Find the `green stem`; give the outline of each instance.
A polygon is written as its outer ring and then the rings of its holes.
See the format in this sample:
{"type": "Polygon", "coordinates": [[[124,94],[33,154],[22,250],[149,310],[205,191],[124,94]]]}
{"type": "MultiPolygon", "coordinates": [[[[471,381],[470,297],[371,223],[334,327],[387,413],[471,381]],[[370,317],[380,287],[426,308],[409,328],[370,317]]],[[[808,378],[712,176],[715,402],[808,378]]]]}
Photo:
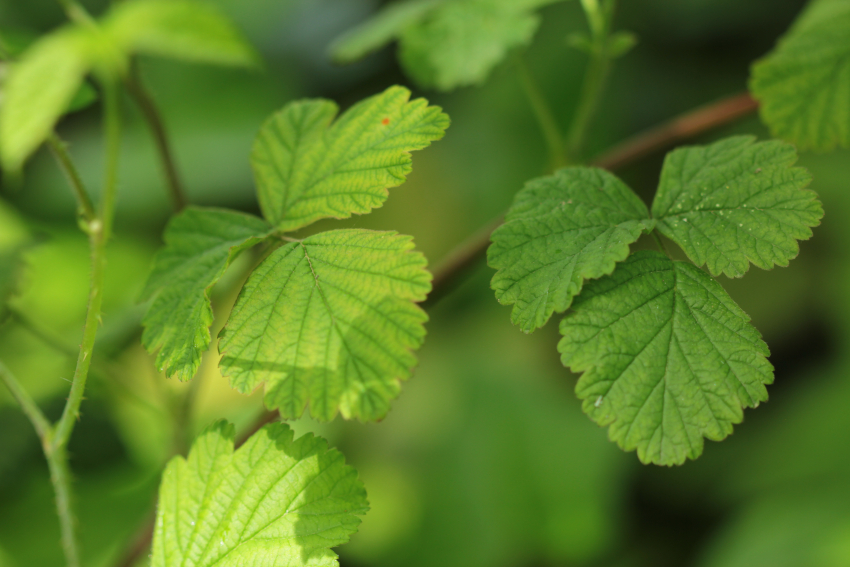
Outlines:
{"type": "Polygon", "coordinates": [[[516,61],[519,78],[545,139],[550,155],[550,165],[552,169],[557,169],[564,165],[564,141],[555,117],[538,84],[531,73],[523,57],[517,57],[516,61]]]}
{"type": "Polygon", "coordinates": [[[117,83],[107,78],[104,82],[104,109],[106,148],[106,164],[104,178],[104,189],[99,213],[103,224],[103,241],[107,241],[111,237],[115,208],[120,150],[121,127],[120,106],[120,92],[117,83]]]}
{"type": "Polygon", "coordinates": [[[47,139],[48,146],[62,171],[65,175],[71,188],[75,195],[77,200],[79,211],[86,223],[91,223],[96,217],[94,207],[79,174],[74,165],[67,150],[67,144],[60,139],[54,132],[51,132],[47,139]]]}
{"type": "Polygon", "coordinates": [[[582,0],[592,33],[592,44],[588,63],[583,80],[578,104],[567,137],[566,147],[568,162],[573,163],[579,163],[589,127],[597,112],[599,100],[604,89],[610,69],[611,63],[608,46],[610,27],[610,14],[613,9],[613,2],[606,3],[605,8],[599,7],[597,0],[582,0]]]}
{"type": "Polygon", "coordinates": [[[139,79],[135,68],[125,79],[125,87],[140,109],[152,132],[162,166],[165,173],[170,196],[174,209],[179,212],[188,205],[188,200],[179,177],[173,155],[162,118],[152,98],[139,79]]]}
{"type": "Polygon", "coordinates": [[[69,20],[78,24],[88,26],[96,25],[94,20],[84,7],[74,0],[57,0],[64,10],[69,20]]]}
{"type": "Polygon", "coordinates": [[[657,230],[653,230],[651,233],[655,240],[661,252],[663,252],[668,258],[672,258],[669,252],[661,239],[657,230]]]}
{"type": "Polygon", "coordinates": [[[65,554],[67,567],[79,567],[80,563],[76,535],[76,523],[73,510],[70,487],[71,481],[66,448],[62,448],[49,453],[45,452],[49,468],[51,480],[54,490],[56,500],[57,512],[60,522],[61,538],[63,549],[65,554]]]}
{"type": "Polygon", "coordinates": [[[7,367],[0,360],[0,377],[22,409],[25,414],[32,424],[42,442],[50,433],[52,428],[49,422],[41,410],[7,367]]]}

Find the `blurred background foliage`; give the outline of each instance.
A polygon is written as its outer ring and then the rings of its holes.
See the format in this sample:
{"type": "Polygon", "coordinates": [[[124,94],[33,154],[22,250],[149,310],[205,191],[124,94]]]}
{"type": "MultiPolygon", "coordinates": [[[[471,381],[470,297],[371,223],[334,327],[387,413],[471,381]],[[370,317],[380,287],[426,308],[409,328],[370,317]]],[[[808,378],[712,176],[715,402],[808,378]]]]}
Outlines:
{"type": "MultiPolygon", "coordinates": [[[[673,469],[641,466],[634,454],[622,453],[582,412],[572,390],[577,379],[558,364],[556,324],[526,336],[510,325],[508,308],[498,306],[488,285],[492,271],[483,265],[433,309],[418,369],[382,424],[296,422],[297,432],[316,431],[342,450],[366,483],[372,508],[351,543],[339,549],[342,565],[505,567],[548,566],[847,567],[850,560],[850,151],[802,155],[826,210],[826,218],[789,267],[766,272],[753,268],[744,279],[722,282],[766,337],[777,372],[769,403],[746,413],[746,419],[724,443],[709,443],[701,459],[673,469]]],[[[264,69],[250,72],[142,59],[141,72],[163,113],[192,203],[258,212],[248,159],[252,139],[265,116],[297,97],[332,97],[344,107],[398,82],[444,107],[454,121],[445,139],[414,157],[414,172],[383,207],[367,217],[317,224],[311,232],[342,225],[411,233],[433,265],[458,243],[505,209],[524,182],[545,172],[547,152],[511,62],[500,65],[484,86],[442,94],[415,89],[386,49],[348,68],[331,65],[325,51],[335,37],[368,17],[382,4],[376,0],[214,0],[241,28],[264,57],[264,69]]],[[[140,526],[148,520],[164,460],[213,419],[225,417],[246,428],[262,408],[259,396],[238,396],[220,376],[210,352],[192,386],[164,379],[139,344],[141,307],[135,302],[171,211],[152,140],[136,109],[126,100],[116,236],[110,245],[103,322],[82,420],[70,444],[85,565],[114,566],[140,526]],[[187,419],[181,401],[191,386],[195,402],[187,419]]],[[[640,45],[617,63],[590,138],[590,155],[676,114],[745,88],[750,63],[767,52],[804,4],[800,0],[633,0],[621,3],[616,27],[637,33],[640,45]]],[[[0,202],[0,296],[6,296],[18,274],[18,290],[0,314],[0,355],[52,418],[61,410],[82,328],[88,277],[86,240],[76,226],[73,199],[51,158],[43,149],[30,163],[21,182],[5,181],[0,202]],[[23,264],[12,260],[23,247],[23,264]]],[[[0,567],[60,566],[62,559],[52,494],[35,433],[5,391],[0,390],[0,567]]],[[[566,35],[586,28],[578,1],[546,6],[540,32],[524,55],[564,126],[576,101],[586,57],[566,46],[566,35]]],[[[90,188],[99,187],[101,140],[98,104],[66,118],[59,127],[90,188]]],[[[63,14],[54,0],[0,0],[0,32],[15,37],[36,36],[64,22],[63,14]]],[[[620,173],[647,200],[653,194],[663,156],[658,154],[620,173]]],[[[217,314],[226,314],[252,255],[246,254],[213,292],[217,314]]],[[[732,133],[768,134],[754,116],[695,141],[707,142],[732,133]]],[[[98,14],[106,1],[83,2],[98,14]]]]}

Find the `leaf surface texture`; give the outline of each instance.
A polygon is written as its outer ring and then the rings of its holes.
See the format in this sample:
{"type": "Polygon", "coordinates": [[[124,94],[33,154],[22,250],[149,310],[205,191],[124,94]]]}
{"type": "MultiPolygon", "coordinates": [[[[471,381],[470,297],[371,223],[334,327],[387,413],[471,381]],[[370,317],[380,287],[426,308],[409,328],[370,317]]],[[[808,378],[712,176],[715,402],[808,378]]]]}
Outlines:
{"type": "Polygon", "coordinates": [[[328,448],[325,441],[309,434],[295,440],[289,426],[279,423],[265,426],[234,452],[234,426],[225,422],[218,422],[196,438],[188,458],[174,457],[166,467],[160,487],[151,567],[232,567],[249,565],[259,567],[338,566],[337,555],[329,548],[345,543],[355,531],[368,507],[365,491],[354,470],[345,464],[340,452],[328,448]]]}
{"type": "Polygon", "coordinates": [[[768,56],[753,65],[749,89],[761,103],[760,111],[763,119],[775,136],[794,143],[801,149],[829,150],[839,146],[850,148],[850,4],[844,0],[818,0],[811,3],[803,14],[768,56]]]}
{"type": "Polygon", "coordinates": [[[190,380],[198,368],[202,356],[209,346],[211,340],[209,328],[213,321],[213,313],[208,292],[224,273],[227,267],[239,252],[259,242],[271,232],[271,227],[262,220],[246,214],[220,209],[189,207],[171,220],[164,234],[165,246],[156,256],[153,268],[140,299],[154,298],[142,322],[145,328],[141,341],[149,352],[160,349],[156,359],[157,367],[164,370],[168,376],[177,375],[180,380],[190,380]]]}
{"type": "Polygon", "coordinates": [[[625,450],[636,450],[641,462],[672,466],[701,455],[705,438],[720,441],[732,432],[732,426],[743,419],[742,407],[754,407],[768,398],[765,386],[773,381],[773,369],[766,358],[769,353],[757,330],[749,323],[749,319],[716,281],[690,263],[672,261],[660,253],[641,251],[617,266],[613,274],[587,284],[560,325],[562,338],[558,346],[564,365],[583,373],[575,388],[586,413],[601,426],[610,425],[609,436],[625,450]]]}
{"type": "Polygon", "coordinates": [[[400,390],[399,380],[406,379],[417,360],[411,351],[422,345],[426,315],[414,302],[423,301],[430,288],[431,275],[425,270],[425,257],[413,250],[412,238],[391,232],[352,230],[329,231],[284,246],[275,251],[251,274],[235,305],[219,341],[222,374],[230,377],[232,387],[246,394],[265,381],[265,404],[271,409],[277,408],[284,418],[298,418],[309,401],[312,416],[328,421],[339,411],[346,418],[373,420],[383,417],[400,390]]]}
{"type": "Polygon", "coordinates": [[[265,217],[284,232],[293,231],[322,218],[347,218],[354,214],[364,214],[382,205],[388,195],[388,189],[400,185],[411,171],[411,151],[422,149],[443,136],[449,122],[446,115],[423,99],[409,101],[410,91],[395,85],[382,93],[359,102],[334,121],[339,108],[332,102],[325,100],[305,100],[289,104],[265,123],[256,139],[251,156],[261,208],[265,217]]]}
{"type": "Polygon", "coordinates": [[[564,312],[581,289],[585,280],[600,277],[613,271],[616,263],[625,259],[629,253],[629,245],[638,239],[641,233],[651,231],[654,224],[644,203],[618,178],[602,169],[582,167],[560,169],[555,175],[531,181],[518,193],[504,223],[492,235],[492,244],[488,250],[488,264],[498,270],[490,283],[500,303],[513,306],[512,321],[527,333],[546,324],[553,312],[564,312]]]}
{"type": "Polygon", "coordinates": [[[677,243],[697,265],[705,264],[713,275],[724,274],[731,277],[740,277],[747,271],[751,263],[763,269],[770,269],[775,265],[786,266],[799,252],[797,241],[812,237],[811,227],[818,225],[823,214],[822,208],[814,193],[805,189],[811,178],[805,169],[793,166],[797,158],[794,147],[778,141],[754,143],[754,137],[737,135],[706,146],[679,148],[666,156],[652,210],[659,231],[677,243]]]}

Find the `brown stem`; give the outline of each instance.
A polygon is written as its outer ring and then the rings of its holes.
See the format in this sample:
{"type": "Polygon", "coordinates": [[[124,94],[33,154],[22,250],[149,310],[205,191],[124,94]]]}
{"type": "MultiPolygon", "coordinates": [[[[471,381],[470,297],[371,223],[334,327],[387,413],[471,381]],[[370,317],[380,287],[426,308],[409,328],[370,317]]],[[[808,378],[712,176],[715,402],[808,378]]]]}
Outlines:
{"type": "MultiPolygon", "coordinates": [[[[683,140],[728,123],[755,111],[758,104],[745,92],[681,115],[662,125],[639,134],[618,145],[594,159],[592,165],[613,170],[621,168],[683,140]]],[[[492,231],[502,224],[504,216],[500,215],[450,252],[434,271],[433,289],[423,306],[427,309],[452,290],[459,279],[485,255],[492,231]]],[[[149,548],[153,535],[154,521],[151,517],[135,536],[130,547],[116,567],[132,567],[149,548]]],[[[236,447],[240,446],[254,433],[266,424],[279,419],[278,412],[264,411],[250,427],[237,439],[236,447]]]]}

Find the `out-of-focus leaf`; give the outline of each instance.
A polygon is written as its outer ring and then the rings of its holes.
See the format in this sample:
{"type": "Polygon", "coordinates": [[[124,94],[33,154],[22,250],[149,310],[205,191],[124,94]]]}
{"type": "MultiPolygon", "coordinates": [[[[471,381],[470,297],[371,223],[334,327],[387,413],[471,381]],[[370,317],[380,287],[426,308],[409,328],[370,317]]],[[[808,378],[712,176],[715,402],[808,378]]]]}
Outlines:
{"type": "Polygon", "coordinates": [[[431,106],[423,99],[409,100],[410,92],[402,87],[394,86],[355,105],[334,121],[338,108],[333,102],[325,100],[308,100],[290,103],[266,122],[258,134],[251,156],[261,208],[265,217],[282,231],[293,231],[322,218],[347,218],[354,214],[364,214],[382,205],[388,196],[388,189],[400,185],[411,171],[411,151],[420,150],[443,136],[450,122],[439,107],[431,106]]]}
{"type": "Polygon", "coordinates": [[[751,263],[763,269],[770,269],[775,265],[786,266],[799,252],[797,241],[811,238],[811,227],[818,225],[823,214],[822,206],[812,191],[804,190],[811,178],[804,168],[792,167],[798,158],[793,146],[777,141],[755,143],[753,136],[736,136],[705,146],[680,148],[667,155],[652,210],[659,231],[676,242],[697,265],[705,264],[713,275],[743,276],[751,263]]]}
{"type": "Polygon", "coordinates": [[[399,39],[399,58],[408,74],[422,86],[448,91],[458,87],[482,83],[496,65],[500,63],[511,49],[529,44],[539,25],[539,17],[533,12],[538,8],[561,0],[410,0],[406,2],[392,4],[369,21],[337,40],[332,47],[332,56],[342,63],[357,59],[395,39],[399,39]]]}
{"type": "Polygon", "coordinates": [[[546,324],[553,312],[564,312],[580,291],[585,280],[598,278],[613,271],[616,263],[628,257],[629,247],[642,233],[651,231],[654,226],[646,206],[634,192],[614,175],[597,168],[574,167],[560,170],[555,175],[530,181],[517,195],[504,223],[492,234],[492,244],[488,250],[488,264],[498,270],[490,283],[500,304],[514,305],[510,319],[526,333],[546,324]]]}
{"type": "Polygon", "coordinates": [[[800,149],[829,150],[839,146],[850,148],[850,4],[844,0],[817,0],[812,2],[788,33],[781,39],[773,52],[753,65],[750,86],[754,96],[762,103],[760,109],[762,118],[775,136],[795,143],[800,149]]]}
{"type": "Polygon", "coordinates": [[[362,516],[368,509],[365,491],[354,469],[344,463],[342,454],[328,447],[326,442],[309,434],[294,441],[290,427],[281,423],[268,425],[256,433],[238,450],[234,451],[234,426],[225,422],[217,422],[196,439],[187,459],[176,457],[166,467],[160,488],[151,567],[206,567],[232,565],[336,566],[337,555],[330,548],[345,543],[356,530],[362,516]]]}
{"type": "Polygon", "coordinates": [[[58,119],[69,107],[93,61],[92,48],[93,34],[87,30],[69,27],[61,29],[46,36],[34,44],[23,55],[19,61],[11,65],[8,78],[3,85],[3,99],[0,105],[0,159],[4,168],[10,171],[18,171],[31,153],[41,145],[53,128],[58,119]]]}
{"type": "Polygon", "coordinates": [[[412,238],[391,232],[356,230],[338,230],[325,232],[281,247],[269,256],[249,277],[221,334],[219,344],[222,374],[230,377],[232,386],[245,394],[252,391],[262,382],[266,382],[265,403],[271,409],[278,409],[285,418],[298,418],[309,401],[312,416],[322,420],[331,420],[339,410],[343,417],[368,421],[383,418],[400,389],[400,381],[408,377],[417,360],[412,351],[422,345],[426,315],[414,302],[423,301],[430,288],[431,275],[425,270],[426,259],[413,249],[412,238]]]}
{"type": "Polygon", "coordinates": [[[242,35],[226,17],[209,4],[190,0],[135,0],[118,3],[103,21],[104,29],[125,51],[221,65],[250,66],[257,64],[258,56],[242,35]]]}
{"type": "Polygon", "coordinates": [[[264,239],[271,231],[271,227],[262,220],[250,215],[222,209],[206,209],[190,207],[172,219],[164,235],[165,247],[158,253],[151,273],[140,299],[154,298],[143,320],[145,330],[141,341],[150,353],[159,348],[156,363],[168,376],[177,375],[180,380],[190,380],[199,366],[201,357],[211,343],[209,328],[213,321],[213,313],[208,292],[221,277],[236,255],[264,239]]]}
{"type": "Polygon", "coordinates": [[[675,262],[658,252],[638,252],[619,265],[612,275],[588,283],[561,324],[562,339],[558,346],[564,365],[583,374],[575,388],[586,413],[601,426],[610,425],[609,437],[627,451],[636,449],[641,462],[668,465],[680,464],[703,453],[703,437],[718,441],[732,433],[732,425],[743,420],[742,407],[754,407],[768,398],[765,385],[773,382],[773,368],[767,360],[768,350],[747,316],[712,278],[688,262],[675,262]]]}

